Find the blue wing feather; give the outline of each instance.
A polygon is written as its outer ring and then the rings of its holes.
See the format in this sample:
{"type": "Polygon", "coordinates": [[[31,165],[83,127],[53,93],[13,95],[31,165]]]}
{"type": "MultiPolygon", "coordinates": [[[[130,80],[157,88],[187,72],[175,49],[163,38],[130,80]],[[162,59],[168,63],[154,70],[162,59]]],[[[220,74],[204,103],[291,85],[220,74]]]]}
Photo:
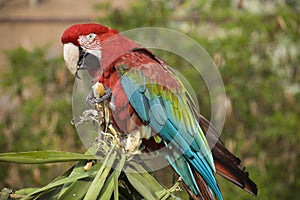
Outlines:
{"type": "Polygon", "coordinates": [[[131,81],[128,77],[124,76],[121,78],[121,82],[124,90],[132,106],[136,111],[145,124],[148,124],[150,119],[149,116],[148,112],[150,107],[149,105],[149,101],[147,99],[145,95],[141,95],[146,91],[145,86],[138,85],[138,83],[136,82],[131,81]]]}
{"type": "Polygon", "coordinates": [[[176,157],[177,161],[173,159],[175,154],[179,154],[174,152],[173,155],[165,155],[166,158],[175,170],[194,193],[200,195],[201,193],[191,171],[188,162],[194,167],[219,199],[223,199],[214,176],[215,170],[211,153],[205,138],[199,125],[193,117],[192,113],[186,99],[184,99],[184,91],[176,96],[178,100],[173,103],[174,99],[164,96],[164,92],[158,92],[154,82],[145,82],[148,80],[142,72],[142,71],[137,72],[133,69],[122,74],[121,79],[121,84],[130,103],[144,123],[149,124],[154,131],[161,137],[167,146],[169,145],[173,146],[185,156],[176,157]]]}
{"type": "Polygon", "coordinates": [[[196,181],[194,177],[191,169],[185,157],[179,155],[176,151],[173,150],[172,152],[174,156],[171,156],[170,153],[165,153],[165,156],[173,168],[182,179],[185,180],[185,184],[196,194],[198,193],[198,190],[196,181]],[[183,169],[185,170],[182,170],[183,169]]]}

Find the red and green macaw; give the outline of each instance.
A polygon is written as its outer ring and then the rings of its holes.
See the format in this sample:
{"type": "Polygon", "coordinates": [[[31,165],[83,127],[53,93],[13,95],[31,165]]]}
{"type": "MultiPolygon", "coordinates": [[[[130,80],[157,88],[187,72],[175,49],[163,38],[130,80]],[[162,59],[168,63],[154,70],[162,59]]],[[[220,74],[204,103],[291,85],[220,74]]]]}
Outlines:
{"type": "Polygon", "coordinates": [[[257,195],[257,186],[248,178],[248,173],[240,168],[240,160],[229,151],[218,138],[219,135],[206,119],[197,112],[188,91],[167,63],[137,43],[119,34],[116,30],[97,24],[77,24],[66,29],[61,39],[64,46],[64,58],[67,66],[74,75],[78,76],[78,70],[87,69],[95,83],[99,82],[111,90],[110,108],[114,126],[120,133],[128,133],[138,130],[143,138],[144,145],[149,152],[166,146],[169,150],[163,155],[180,178],[181,177],[188,192],[193,199],[222,199],[222,195],[215,178],[215,173],[219,174],[250,193],[257,195]],[[209,126],[214,135],[207,134],[209,126]]]}

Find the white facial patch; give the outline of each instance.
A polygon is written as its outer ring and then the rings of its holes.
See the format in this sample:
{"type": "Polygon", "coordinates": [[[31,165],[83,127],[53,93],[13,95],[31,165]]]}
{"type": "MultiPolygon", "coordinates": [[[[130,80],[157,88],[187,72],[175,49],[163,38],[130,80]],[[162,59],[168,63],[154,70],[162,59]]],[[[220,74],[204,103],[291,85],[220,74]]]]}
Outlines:
{"type": "Polygon", "coordinates": [[[92,54],[98,58],[100,61],[101,59],[101,48],[99,49],[94,49],[96,50],[89,49],[85,50],[89,53],[92,54]]]}
{"type": "Polygon", "coordinates": [[[64,44],[63,49],[63,55],[66,66],[71,72],[74,75],[76,73],[77,65],[79,58],[79,51],[78,47],[71,43],[66,43],[68,44],[64,44]]]}

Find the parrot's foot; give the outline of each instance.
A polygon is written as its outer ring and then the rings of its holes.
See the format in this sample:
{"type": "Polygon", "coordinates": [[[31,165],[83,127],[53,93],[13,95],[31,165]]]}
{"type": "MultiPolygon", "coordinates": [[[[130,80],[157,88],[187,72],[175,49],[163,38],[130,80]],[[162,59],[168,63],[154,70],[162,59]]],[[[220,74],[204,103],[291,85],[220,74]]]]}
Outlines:
{"type": "Polygon", "coordinates": [[[111,89],[105,86],[103,86],[101,83],[101,87],[104,87],[104,90],[105,90],[103,95],[102,96],[97,94],[94,93],[96,93],[95,91],[99,92],[98,91],[100,86],[99,86],[95,84],[95,86],[98,88],[93,88],[93,90],[89,92],[88,97],[87,95],[86,101],[89,106],[93,106],[93,105],[101,103],[106,100],[110,98],[112,94],[112,93],[111,89]]]}

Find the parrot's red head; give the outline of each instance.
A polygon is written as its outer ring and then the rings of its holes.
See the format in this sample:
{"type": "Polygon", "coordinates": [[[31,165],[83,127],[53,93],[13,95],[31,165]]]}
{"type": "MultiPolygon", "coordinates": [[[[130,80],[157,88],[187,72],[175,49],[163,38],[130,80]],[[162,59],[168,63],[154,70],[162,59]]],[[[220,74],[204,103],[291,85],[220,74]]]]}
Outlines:
{"type": "Polygon", "coordinates": [[[62,42],[64,46],[64,50],[63,54],[66,65],[72,73],[77,75],[78,70],[81,69],[86,68],[88,64],[89,69],[98,68],[100,67],[100,62],[102,55],[101,49],[104,41],[113,36],[119,34],[116,30],[97,24],[89,23],[91,24],[77,24],[70,27],[65,30],[61,38],[61,42],[62,42]]]}
{"type": "Polygon", "coordinates": [[[119,33],[116,30],[103,26],[99,24],[89,23],[91,24],[78,24],[71,26],[65,30],[62,36],[61,40],[63,44],[72,43],[77,46],[85,45],[86,44],[81,41],[84,37],[90,40],[86,42],[92,42],[93,40],[97,41],[102,42],[106,39],[119,33]]]}

